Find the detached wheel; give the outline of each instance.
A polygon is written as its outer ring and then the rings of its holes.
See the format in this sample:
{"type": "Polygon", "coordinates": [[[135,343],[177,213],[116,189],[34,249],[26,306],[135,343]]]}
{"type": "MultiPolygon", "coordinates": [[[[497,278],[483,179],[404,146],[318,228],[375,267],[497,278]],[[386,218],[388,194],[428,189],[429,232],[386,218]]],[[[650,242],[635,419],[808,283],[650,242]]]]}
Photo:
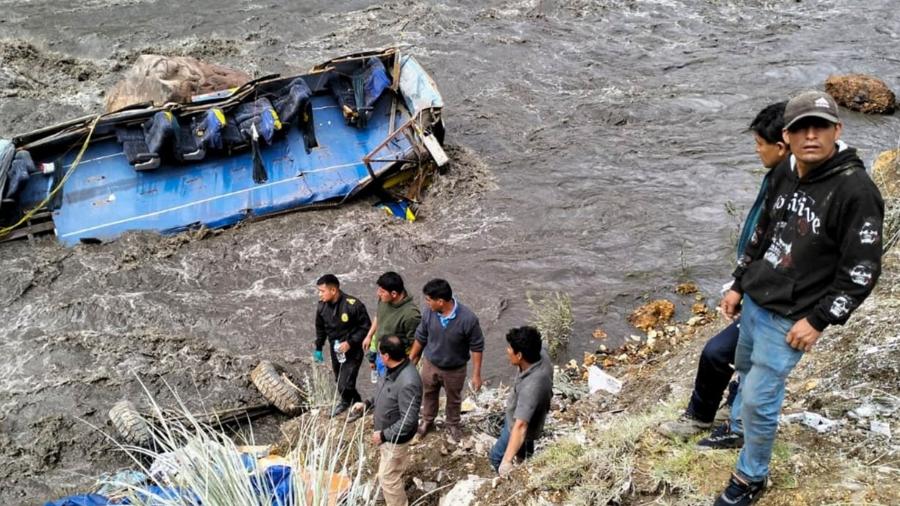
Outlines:
{"type": "Polygon", "coordinates": [[[142,414],[137,410],[133,403],[127,400],[123,400],[113,405],[109,412],[109,417],[112,422],[114,427],[124,443],[145,448],[150,446],[153,440],[152,432],[149,424],[142,414]]]}
{"type": "Polygon", "coordinates": [[[304,402],[303,396],[290,380],[284,368],[269,361],[262,361],[251,373],[251,380],[264,398],[276,407],[280,411],[289,415],[297,415],[302,411],[304,402]]]}

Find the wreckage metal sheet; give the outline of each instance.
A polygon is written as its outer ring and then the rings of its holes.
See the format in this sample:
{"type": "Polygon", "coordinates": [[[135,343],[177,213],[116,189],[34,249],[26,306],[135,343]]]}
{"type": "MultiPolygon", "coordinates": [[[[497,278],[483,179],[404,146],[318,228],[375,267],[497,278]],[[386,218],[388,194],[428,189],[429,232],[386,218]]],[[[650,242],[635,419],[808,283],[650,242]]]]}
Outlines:
{"type": "MultiPolygon", "coordinates": [[[[111,139],[93,143],[63,188],[62,205],[52,213],[57,235],[63,244],[72,245],[82,241],[102,241],[112,239],[127,231],[142,230],[170,233],[201,225],[211,228],[227,226],[249,217],[265,215],[345,198],[357,192],[370,182],[371,178],[362,158],[388,137],[391,118],[392,97],[386,95],[379,100],[366,128],[360,129],[347,125],[334,99],[329,96],[313,97],[313,110],[318,146],[307,155],[300,130],[290,129],[270,146],[262,146],[261,154],[269,179],[259,184],[253,182],[251,153],[247,151],[229,156],[212,156],[202,161],[177,165],[164,165],[152,171],[135,171],[125,158],[121,145],[111,139]]],[[[398,135],[386,145],[391,158],[406,158],[414,150],[407,138],[398,135]]],[[[46,195],[50,184],[49,177],[38,177],[29,182],[27,195],[36,200],[46,195]]],[[[393,163],[372,161],[373,172],[378,175],[388,170],[393,163]]],[[[394,125],[407,121],[408,115],[399,107],[394,125]]],[[[71,166],[77,150],[72,150],[64,159],[63,168],[71,166]]]]}

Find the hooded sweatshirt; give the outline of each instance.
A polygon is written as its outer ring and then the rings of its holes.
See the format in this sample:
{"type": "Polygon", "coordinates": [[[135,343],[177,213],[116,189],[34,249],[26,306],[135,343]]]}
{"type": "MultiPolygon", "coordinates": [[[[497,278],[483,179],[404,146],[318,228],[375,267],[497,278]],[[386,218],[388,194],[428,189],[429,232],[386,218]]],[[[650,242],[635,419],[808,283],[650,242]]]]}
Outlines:
{"type": "Polygon", "coordinates": [[[750,296],[759,305],[777,314],[796,321],[805,318],[816,329],[822,332],[828,325],[845,323],[851,314],[871,292],[881,272],[883,200],[854,149],[839,144],[839,152],[801,179],[795,170],[793,157],[781,163],[771,174],[764,208],[756,228],[734,273],[735,282],[732,289],[750,296]]]}

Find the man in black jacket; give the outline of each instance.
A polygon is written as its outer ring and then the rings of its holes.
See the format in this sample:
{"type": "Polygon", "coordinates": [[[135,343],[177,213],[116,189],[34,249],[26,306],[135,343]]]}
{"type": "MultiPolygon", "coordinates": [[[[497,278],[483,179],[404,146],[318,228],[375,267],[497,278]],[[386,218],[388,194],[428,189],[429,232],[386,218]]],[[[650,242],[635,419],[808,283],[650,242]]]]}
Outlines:
{"type": "Polygon", "coordinates": [[[371,441],[380,449],[380,459],[378,473],[385,502],[389,506],[403,506],[407,505],[403,475],[409,463],[409,442],[416,434],[423,389],[421,380],[416,368],[407,357],[405,344],[398,336],[393,335],[382,338],[379,344],[379,353],[387,369],[386,375],[379,378],[374,404],[374,430],[371,441]]]}
{"type": "Polygon", "coordinates": [[[345,411],[354,403],[362,400],[356,388],[356,382],[359,369],[363,359],[362,343],[371,324],[366,308],[360,300],[341,292],[338,278],[332,274],[324,274],[316,282],[320,300],[316,312],[316,337],[314,357],[315,362],[324,362],[322,350],[327,339],[330,345],[332,367],[341,399],[330,415],[336,416],[345,411]]]}
{"type": "Polygon", "coordinates": [[[734,283],[720,304],[728,318],[740,311],[741,325],[734,365],[742,379],[732,415],[732,425],[743,421],[744,445],[728,487],[716,501],[716,505],[749,505],[764,491],[787,377],[804,353],[811,350],[827,325],[842,325],[871,292],[881,271],[883,200],[855,151],[838,141],[842,130],[835,101],[825,93],[810,90],[791,99],[786,106],[784,138],[793,155],[772,172],[762,215],[734,275],[734,283]]]}

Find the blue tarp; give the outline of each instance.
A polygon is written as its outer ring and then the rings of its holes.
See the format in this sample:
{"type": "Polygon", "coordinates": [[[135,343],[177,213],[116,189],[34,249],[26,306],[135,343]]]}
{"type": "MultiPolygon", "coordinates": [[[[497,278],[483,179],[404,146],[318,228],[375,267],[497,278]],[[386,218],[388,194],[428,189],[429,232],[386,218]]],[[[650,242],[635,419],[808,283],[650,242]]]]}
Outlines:
{"type": "Polygon", "coordinates": [[[254,488],[260,495],[264,495],[261,499],[261,504],[271,504],[271,506],[289,506],[293,505],[293,483],[291,477],[292,469],[288,466],[273,465],[267,468],[261,477],[262,482],[257,481],[256,475],[250,478],[254,488]]]}
{"type": "Polygon", "coordinates": [[[85,494],[83,495],[75,495],[54,501],[47,502],[44,506],[108,506],[110,503],[107,497],[97,494],[85,494]]]}
{"type": "MultiPolygon", "coordinates": [[[[202,502],[196,495],[187,490],[183,490],[175,487],[163,487],[152,485],[144,487],[139,491],[136,494],[143,504],[151,505],[164,504],[160,501],[166,500],[181,499],[183,504],[200,506],[202,502]]],[[[118,504],[132,504],[127,498],[118,504]]]]}

